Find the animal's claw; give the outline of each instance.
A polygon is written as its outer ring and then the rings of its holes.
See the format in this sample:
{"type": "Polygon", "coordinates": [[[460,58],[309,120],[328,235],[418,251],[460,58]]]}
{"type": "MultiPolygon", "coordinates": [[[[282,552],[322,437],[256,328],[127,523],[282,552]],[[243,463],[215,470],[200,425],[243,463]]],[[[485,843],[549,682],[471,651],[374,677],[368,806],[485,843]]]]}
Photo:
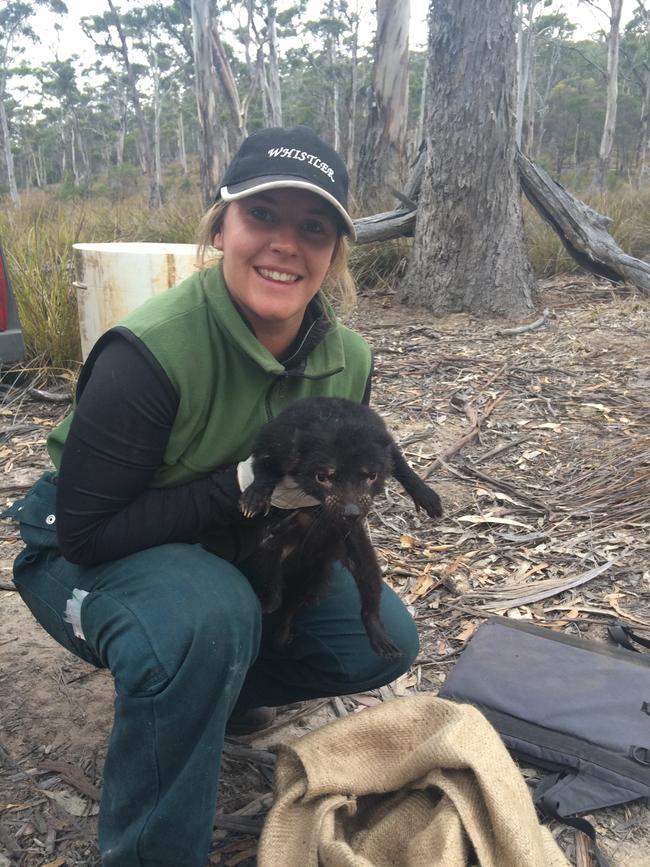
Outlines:
{"type": "Polygon", "coordinates": [[[247,518],[251,518],[260,513],[267,515],[270,510],[270,497],[263,492],[258,491],[251,487],[246,489],[240,497],[239,503],[241,513],[247,518]]]}
{"type": "Polygon", "coordinates": [[[434,518],[440,517],[443,513],[442,504],[439,497],[436,492],[427,487],[422,491],[418,491],[417,495],[412,496],[417,509],[421,508],[426,512],[429,517],[434,518]]]}

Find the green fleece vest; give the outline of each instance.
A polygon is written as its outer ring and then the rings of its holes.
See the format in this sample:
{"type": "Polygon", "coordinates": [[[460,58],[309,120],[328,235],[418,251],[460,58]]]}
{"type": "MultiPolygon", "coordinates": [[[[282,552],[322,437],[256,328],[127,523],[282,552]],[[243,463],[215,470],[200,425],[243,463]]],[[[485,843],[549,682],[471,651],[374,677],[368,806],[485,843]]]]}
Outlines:
{"type": "MultiPolygon", "coordinates": [[[[359,335],[338,323],[333,324],[326,336],[311,352],[303,369],[294,371],[285,369],[256,339],[236,309],[225,286],[221,266],[196,273],[166,292],[151,299],[123,319],[119,325],[128,329],[144,343],[165,370],[179,398],[178,409],[162,464],[154,476],[153,486],[165,487],[183,483],[208,473],[221,465],[245,459],[261,426],[291,403],[305,396],[330,396],[361,400],[371,368],[371,356],[367,344],[359,335]]],[[[48,436],[48,449],[54,465],[58,468],[71,419],[71,414],[48,436]]],[[[334,316],[326,300],[321,300],[334,322],[334,316]]]]}

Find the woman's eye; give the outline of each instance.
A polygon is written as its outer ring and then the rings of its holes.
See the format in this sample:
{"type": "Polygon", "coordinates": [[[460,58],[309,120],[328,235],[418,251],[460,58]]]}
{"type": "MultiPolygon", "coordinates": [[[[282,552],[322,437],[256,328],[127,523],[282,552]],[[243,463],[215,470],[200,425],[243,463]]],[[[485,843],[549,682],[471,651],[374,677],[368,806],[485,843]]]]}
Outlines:
{"type": "Polygon", "coordinates": [[[263,207],[257,206],[258,207],[251,208],[249,212],[252,217],[256,220],[263,222],[269,222],[273,219],[273,215],[268,209],[263,207]]]}
{"type": "Polygon", "coordinates": [[[325,228],[320,221],[313,220],[309,220],[302,223],[303,230],[310,234],[322,234],[325,232],[325,228]]]}

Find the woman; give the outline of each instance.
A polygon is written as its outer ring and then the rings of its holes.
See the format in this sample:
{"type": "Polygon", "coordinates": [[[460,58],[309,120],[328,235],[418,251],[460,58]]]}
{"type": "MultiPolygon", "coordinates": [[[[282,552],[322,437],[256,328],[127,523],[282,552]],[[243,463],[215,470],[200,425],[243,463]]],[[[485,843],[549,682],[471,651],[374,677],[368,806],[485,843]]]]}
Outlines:
{"type": "Polygon", "coordinates": [[[259,130],[242,144],[223,180],[218,200],[203,220],[202,247],[212,244],[223,253],[221,264],[201,270],[170,291],[147,302],[99,339],[82,370],[74,412],[52,433],[47,444],[57,472],[46,475],[8,514],[19,520],[26,547],[16,560],[14,574],[19,592],[45,630],[75,654],[114,673],[116,693],[115,717],[105,764],[98,840],[105,867],[205,867],[210,844],[224,734],[228,721],[254,709],[369,689],[389,682],[408,668],[419,647],[414,624],[394,592],[385,587],[380,616],[403,656],[391,661],[373,654],[360,619],[358,595],[350,574],[341,566],[334,570],[328,595],[296,618],[292,642],[280,648],[273,641],[273,615],[264,616],[247,577],[254,519],[244,520],[238,507],[237,463],[246,459],[258,429],[279,410],[303,396],[324,395],[368,400],[372,357],[363,339],[337,322],[321,287],[348,282],[346,236],[355,234],[347,209],[347,173],[338,155],[307,127],[259,130]]]}

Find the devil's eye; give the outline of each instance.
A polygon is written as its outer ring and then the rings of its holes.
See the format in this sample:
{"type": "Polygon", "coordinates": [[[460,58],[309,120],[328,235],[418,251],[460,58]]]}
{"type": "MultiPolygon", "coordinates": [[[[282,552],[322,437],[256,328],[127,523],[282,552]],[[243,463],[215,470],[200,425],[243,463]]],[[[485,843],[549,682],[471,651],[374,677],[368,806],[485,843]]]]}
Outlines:
{"type": "Polygon", "coordinates": [[[323,472],[318,472],[316,475],[317,481],[321,483],[325,483],[329,481],[330,479],[328,474],[323,472]]]}
{"type": "Polygon", "coordinates": [[[377,472],[368,472],[366,475],[368,481],[372,482],[376,480],[377,478],[377,472]]]}

